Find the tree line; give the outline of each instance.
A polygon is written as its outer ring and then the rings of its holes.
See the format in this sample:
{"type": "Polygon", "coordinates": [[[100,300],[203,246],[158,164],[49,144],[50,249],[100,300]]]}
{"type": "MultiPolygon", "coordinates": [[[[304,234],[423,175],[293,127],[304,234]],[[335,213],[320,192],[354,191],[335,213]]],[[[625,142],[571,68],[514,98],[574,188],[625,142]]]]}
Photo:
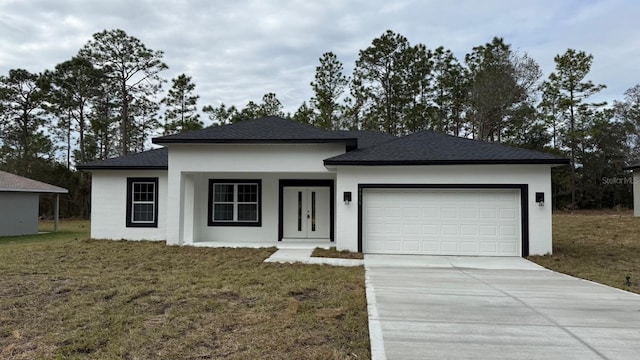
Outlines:
{"type": "Polygon", "coordinates": [[[400,135],[426,130],[555,153],[569,157],[571,166],[553,170],[553,196],[557,207],[581,208],[631,206],[631,188],[629,184],[611,184],[602,180],[606,177],[628,177],[621,168],[640,154],[640,84],[627,90],[619,101],[607,104],[590,100],[606,86],[592,83],[588,77],[594,59],[592,55],[572,49],[555,56],[555,70],[545,79],[537,62],[527,54],[516,51],[500,37],[476,46],[461,60],[443,46],[432,49],[423,44],[411,44],[407,38],[390,30],[373,40],[370,46],[360,51],[352,74],[346,74],[343,65],[333,51],[321,54],[314,78],[310,83],[313,95],[292,114],[285,112],[275,92],[266,93],[259,101],[250,101],[242,107],[227,104],[198,106],[199,97],[191,76],[182,74],[171,80],[167,92],[162,92],[167,80],[161,76],[167,68],[162,51],[149,49],[137,38],[117,29],[98,32],[70,59],[40,73],[31,73],[23,69],[14,69],[0,79],[0,169],[69,188],[71,192],[62,209],[64,215],[89,216],[90,175],[76,172],[73,165],[146,150],[154,133],[170,134],[203,128],[202,113],[215,126],[274,114],[326,129],[366,129],[400,135]]]}

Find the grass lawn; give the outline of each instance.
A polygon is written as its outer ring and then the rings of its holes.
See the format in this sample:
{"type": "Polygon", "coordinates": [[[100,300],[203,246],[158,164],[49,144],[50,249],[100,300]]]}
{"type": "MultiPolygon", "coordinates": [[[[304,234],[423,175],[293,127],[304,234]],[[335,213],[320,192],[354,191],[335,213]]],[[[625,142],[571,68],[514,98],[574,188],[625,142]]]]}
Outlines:
{"type": "Polygon", "coordinates": [[[337,251],[335,246],[328,249],[320,248],[315,248],[311,256],[314,257],[335,258],[350,259],[363,259],[363,253],[352,252],[345,250],[341,251],[337,251]]]}
{"type": "Polygon", "coordinates": [[[164,242],[124,242],[88,240],[88,222],[63,222],[61,232],[34,236],[0,238],[0,359],[58,358],[63,359],[85,358],[174,359],[219,358],[228,359],[364,359],[370,357],[363,267],[347,268],[313,265],[262,263],[275,249],[219,249],[165,246],[164,242]]]}
{"type": "Polygon", "coordinates": [[[529,259],[541,265],[553,270],[630,291],[640,293],[640,218],[636,218],[628,211],[621,212],[584,211],[573,213],[558,213],[553,215],[553,256],[530,256],[529,259]],[[627,282],[628,275],[630,284],[627,282]]]}

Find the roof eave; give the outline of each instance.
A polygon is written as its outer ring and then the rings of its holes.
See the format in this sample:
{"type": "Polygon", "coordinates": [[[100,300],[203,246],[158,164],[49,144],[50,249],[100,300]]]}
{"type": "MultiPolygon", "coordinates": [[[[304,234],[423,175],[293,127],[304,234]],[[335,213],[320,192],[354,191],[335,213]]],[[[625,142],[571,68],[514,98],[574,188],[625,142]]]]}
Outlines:
{"type": "Polygon", "coordinates": [[[155,144],[285,144],[290,143],[301,144],[310,143],[314,144],[331,143],[344,143],[348,145],[353,145],[357,146],[357,138],[351,138],[307,139],[300,138],[302,139],[173,139],[153,138],[152,141],[155,144]]]}
{"type": "Polygon", "coordinates": [[[168,166],[103,166],[105,165],[100,166],[96,165],[97,166],[76,166],[76,169],[81,171],[104,170],[168,170],[168,166]]]}
{"type": "Polygon", "coordinates": [[[405,160],[373,161],[351,160],[336,160],[326,159],[324,161],[324,165],[348,165],[371,166],[403,166],[426,165],[509,165],[565,165],[569,164],[569,159],[539,159],[517,160],[445,160],[441,161],[427,160],[417,161],[419,160],[405,160]]]}
{"type": "Polygon", "coordinates": [[[54,193],[65,194],[69,192],[67,189],[51,189],[47,190],[41,189],[18,189],[4,188],[0,188],[0,192],[10,192],[31,193],[54,193]]]}

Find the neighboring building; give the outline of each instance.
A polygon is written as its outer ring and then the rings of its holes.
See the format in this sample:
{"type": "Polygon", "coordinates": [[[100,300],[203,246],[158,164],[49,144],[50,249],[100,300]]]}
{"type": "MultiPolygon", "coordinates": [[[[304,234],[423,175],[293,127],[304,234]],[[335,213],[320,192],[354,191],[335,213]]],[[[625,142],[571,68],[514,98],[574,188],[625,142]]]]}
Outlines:
{"type": "Polygon", "coordinates": [[[638,161],[625,168],[625,170],[632,170],[633,194],[633,198],[634,216],[640,217],[640,161],[638,161]]]}
{"type": "Polygon", "coordinates": [[[552,247],[551,167],[568,164],[568,159],[544,153],[424,131],[401,137],[366,131],[335,131],[323,130],[276,117],[259,119],[157,138],[152,141],[165,148],[77,166],[92,173],[92,219],[91,234],[92,238],[142,240],[165,240],[170,245],[219,246],[298,244],[336,245],[337,249],[373,253],[512,256],[551,253],[552,247]]]}
{"type": "Polygon", "coordinates": [[[55,194],[55,215],[54,213],[55,228],[57,231],[58,215],[59,194],[67,193],[68,190],[55,186],[9,173],[0,171],[0,236],[8,236],[34,234],[38,233],[38,219],[39,199],[41,194],[50,193],[55,194]]]}

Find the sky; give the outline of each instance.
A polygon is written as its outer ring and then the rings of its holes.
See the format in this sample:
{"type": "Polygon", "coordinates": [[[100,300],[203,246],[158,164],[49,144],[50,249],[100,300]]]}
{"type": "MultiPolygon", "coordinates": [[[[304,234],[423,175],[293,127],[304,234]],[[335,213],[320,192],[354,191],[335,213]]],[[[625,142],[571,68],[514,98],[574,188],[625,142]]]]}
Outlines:
{"type": "Polygon", "coordinates": [[[139,39],[150,49],[164,51],[164,61],[170,68],[161,75],[168,80],[184,73],[193,78],[200,106],[226,104],[242,108],[249,100],[259,101],[265,93],[274,92],[283,104],[285,111],[293,113],[301,103],[312,96],[311,83],[321,54],[332,50],[343,63],[346,75],[351,75],[359,51],[366,48],[388,29],[406,36],[412,45],[422,43],[432,50],[441,45],[452,50],[461,62],[473,47],[487,43],[495,36],[503,37],[518,53],[527,53],[539,63],[546,78],[554,69],[553,57],[571,48],[592,54],[595,58],[588,79],[608,87],[593,100],[610,102],[622,99],[625,90],[640,83],[640,0],[410,0],[405,1],[351,0],[280,0],[276,1],[242,0],[0,0],[0,76],[6,76],[10,69],[22,68],[32,72],[41,72],[71,58],[95,33],[103,30],[120,29],[139,39]]]}

